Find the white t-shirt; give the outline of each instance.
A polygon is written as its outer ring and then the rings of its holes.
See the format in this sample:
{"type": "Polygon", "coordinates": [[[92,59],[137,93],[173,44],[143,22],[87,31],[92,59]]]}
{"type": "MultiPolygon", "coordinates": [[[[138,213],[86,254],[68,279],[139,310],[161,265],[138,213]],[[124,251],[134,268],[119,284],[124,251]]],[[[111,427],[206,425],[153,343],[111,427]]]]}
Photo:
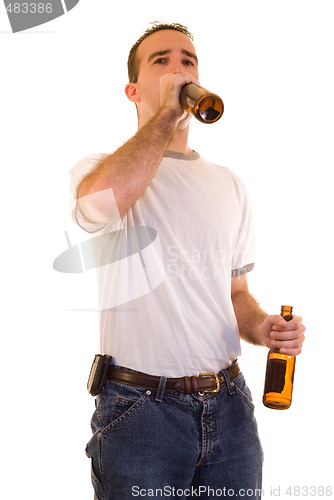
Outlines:
{"type": "MultiPolygon", "coordinates": [[[[73,213],[80,226],[92,234],[93,246],[100,259],[96,265],[100,298],[101,353],[112,355],[116,364],[153,375],[172,377],[192,376],[204,372],[216,372],[230,365],[240,353],[240,338],[231,298],[231,278],[250,271],[254,265],[254,231],[249,197],[243,183],[227,168],[210,163],[195,153],[187,155],[166,151],[153,179],[145,192],[129,210],[124,218],[109,224],[88,222],[76,206],[73,213]]],[[[92,156],[78,163],[71,171],[71,188],[74,201],[77,186],[84,175],[98,163],[100,157],[92,156]]]]}

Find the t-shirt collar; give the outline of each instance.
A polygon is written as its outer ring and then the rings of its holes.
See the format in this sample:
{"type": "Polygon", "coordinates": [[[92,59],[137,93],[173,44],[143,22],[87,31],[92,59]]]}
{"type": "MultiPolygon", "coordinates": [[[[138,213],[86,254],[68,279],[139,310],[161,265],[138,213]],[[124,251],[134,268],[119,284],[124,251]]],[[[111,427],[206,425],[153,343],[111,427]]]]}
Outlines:
{"type": "Polygon", "coordinates": [[[186,154],[187,153],[182,153],[166,150],[165,151],[162,157],[165,157],[183,160],[187,160],[189,161],[198,159],[201,156],[196,151],[192,151],[192,153],[186,154]]]}

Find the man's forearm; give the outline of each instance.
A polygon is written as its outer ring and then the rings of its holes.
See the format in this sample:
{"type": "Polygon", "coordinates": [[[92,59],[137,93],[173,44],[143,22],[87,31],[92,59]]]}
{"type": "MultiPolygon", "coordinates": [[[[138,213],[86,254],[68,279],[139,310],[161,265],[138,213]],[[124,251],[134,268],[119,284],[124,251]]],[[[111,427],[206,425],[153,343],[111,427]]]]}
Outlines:
{"type": "Polygon", "coordinates": [[[255,298],[247,291],[241,290],[232,295],[232,301],[238,325],[241,338],[250,343],[257,345],[265,345],[265,335],[262,328],[260,326],[267,317],[267,313],[261,308],[255,298]]]}
{"type": "MultiPolygon", "coordinates": [[[[168,109],[163,109],[143,127],[129,140],[113,154],[105,158],[81,183],[78,189],[78,198],[97,192],[112,188],[121,218],[133,204],[145,191],[151,181],[160,162],[164,152],[173,135],[178,119],[176,113],[168,109]]],[[[108,211],[108,207],[99,207],[101,212],[108,211]]]]}

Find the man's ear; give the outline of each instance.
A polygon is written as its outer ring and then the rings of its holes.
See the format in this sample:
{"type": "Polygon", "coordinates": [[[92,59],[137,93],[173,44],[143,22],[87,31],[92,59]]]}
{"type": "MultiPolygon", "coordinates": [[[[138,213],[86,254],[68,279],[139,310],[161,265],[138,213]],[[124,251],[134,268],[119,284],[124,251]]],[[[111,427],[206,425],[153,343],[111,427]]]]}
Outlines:
{"type": "Polygon", "coordinates": [[[128,99],[132,102],[136,103],[140,101],[140,100],[137,89],[137,85],[134,83],[128,83],[125,88],[125,93],[128,99]]]}

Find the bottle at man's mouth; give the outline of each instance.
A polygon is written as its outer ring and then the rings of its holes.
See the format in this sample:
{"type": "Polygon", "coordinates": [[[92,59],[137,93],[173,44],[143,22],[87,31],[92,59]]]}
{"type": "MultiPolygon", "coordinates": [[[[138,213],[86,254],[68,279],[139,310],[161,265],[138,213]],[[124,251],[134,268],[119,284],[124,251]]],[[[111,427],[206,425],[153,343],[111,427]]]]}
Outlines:
{"type": "Polygon", "coordinates": [[[221,98],[217,95],[210,92],[206,89],[196,84],[191,83],[185,85],[182,89],[180,95],[180,103],[184,110],[194,115],[197,119],[203,123],[213,123],[219,120],[223,114],[224,110],[224,104],[221,98]]]}

